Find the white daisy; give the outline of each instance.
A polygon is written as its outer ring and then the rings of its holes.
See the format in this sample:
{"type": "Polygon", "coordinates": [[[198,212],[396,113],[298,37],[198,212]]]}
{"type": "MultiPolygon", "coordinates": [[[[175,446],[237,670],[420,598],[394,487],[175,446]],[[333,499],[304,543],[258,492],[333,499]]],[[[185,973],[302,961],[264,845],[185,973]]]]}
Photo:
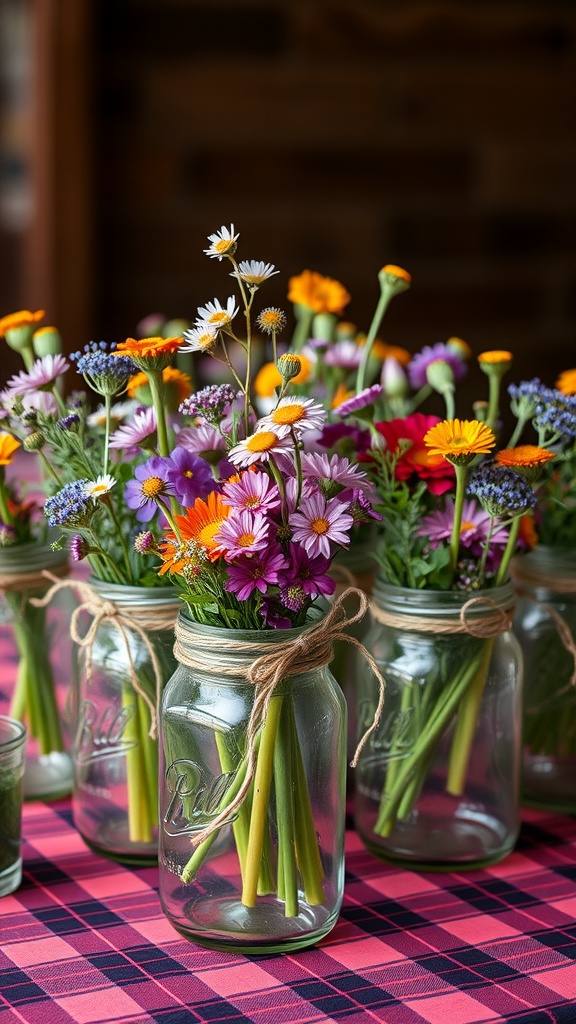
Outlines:
{"type": "Polygon", "coordinates": [[[253,287],[257,287],[266,280],[272,276],[279,273],[272,264],[252,260],[250,261],[241,261],[238,265],[238,269],[229,275],[243,281],[253,287]]]}
{"type": "Polygon", "coordinates": [[[84,492],[87,497],[91,497],[94,503],[109,493],[117,481],[109,474],[99,475],[95,481],[86,481],[84,485],[84,492]]]}
{"type": "Polygon", "coordinates": [[[211,258],[216,258],[221,261],[225,256],[234,254],[236,248],[236,244],[239,234],[234,234],[234,226],[232,223],[229,230],[223,225],[220,230],[208,236],[208,240],[211,244],[209,248],[203,252],[211,258]]]}
{"type": "Polygon", "coordinates": [[[238,466],[246,468],[258,462],[264,462],[269,460],[270,456],[287,455],[292,454],[294,446],[287,427],[273,429],[259,429],[253,434],[233,447],[228,454],[229,461],[238,466]]]}
{"type": "Polygon", "coordinates": [[[213,302],[207,302],[206,306],[198,308],[198,316],[195,322],[196,327],[200,327],[206,330],[210,330],[217,331],[227,327],[238,312],[239,308],[233,296],[227,299],[225,307],[224,308],[216,297],[213,302]]]}
{"type": "Polygon", "coordinates": [[[193,328],[184,331],[183,336],[186,343],[180,347],[180,352],[209,352],[218,341],[217,329],[209,328],[204,321],[202,324],[193,328]]]}
{"type": "Polygon", "coordinates": [[[296,396],[290,396],[281,399],[273,410],[266,416],[261,419],[258,426],[266,427],[273,430],[284,427],[289,427],[298,432],[306,430],[322,430],[326,416],[326,412],[323,406],[317,403],[312,399],[307,399],[296,396]]]}

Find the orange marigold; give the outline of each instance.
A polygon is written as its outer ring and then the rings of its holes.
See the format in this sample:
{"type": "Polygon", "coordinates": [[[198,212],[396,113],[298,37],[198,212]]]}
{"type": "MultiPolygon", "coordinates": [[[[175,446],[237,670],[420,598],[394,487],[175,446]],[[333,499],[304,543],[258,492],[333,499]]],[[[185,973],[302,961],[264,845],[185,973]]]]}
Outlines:
{"type": "Polygon", "coordinates": [[[400,267],[392,264],[386,264],[380,272],[400,279],[409,284],[411,283],[411,275],[407,271],[400,267]]]}
{"type": "Polygon", "coordinates": [[[45,317],[45,310],[37,310],[35,313],[28,310],[21,310],[0,318],[0,336],[5,336],[8,331],[12,329],[31,326],[39,322],[45,317]]]}
{"type": "Polygon", "coordinates": [[[336,280],[313,271],[304,270],[301,274],[290,278],[289,283],[288,299],[293,303],[304,306],[316,313],[333,313],[341,315],[346,305],[350,302],[351,296],[343,285],[336,280]]]}
{"type": "Polygon", "coordinates": [[[514,469],[527,467],[531,468],[543,465],[554,458],[554,454],[548,450],[534,445],[521,445],[514,448],[504,449],[498,452],[495,457],[496,463],[514,469]]]}
{"type": "Polygon", "coordinates": [[[180,347],[183,341],[182,337],[163,338],[161,337],[152,337],[148,338],[138,339],[128,338],[126,341],[118,343],[115,350],[115,354],[128,356],[133,358],[138,357],[154,357],[160,355],[172,354],[180,347]]]}
{"type": "Polygon", "coordinates": [[[194,555],[187,555],[184,549],[187,541],[192,541],[205,550],[211,562],[223,557],[223,551],[214,539],[222,524],[229,516],[232,510],[230,506],[224,505],[218,492],[212,491],[205,502],[201,497],[195,500],[193,507],[186,509],[185,515],[179,515],[174,518],[183,545],[178,545],[178,539],[172,531],[166,534],[167,543],[162,552],[164,564],[159,571],[160,576],[166,572],[179,573],[193,560],[194,555]]]}
{"type": "Polygon", "coordinates": [[[439,455],[456,465],[464,465],[468,463],[478,454],[488,454],[496,443],[495,435],[491,428],[476,420],[463,420],[455,419],[441,421],[428,430],[424,438],[425,445],[429,448],[432,455],[439,455]]]}

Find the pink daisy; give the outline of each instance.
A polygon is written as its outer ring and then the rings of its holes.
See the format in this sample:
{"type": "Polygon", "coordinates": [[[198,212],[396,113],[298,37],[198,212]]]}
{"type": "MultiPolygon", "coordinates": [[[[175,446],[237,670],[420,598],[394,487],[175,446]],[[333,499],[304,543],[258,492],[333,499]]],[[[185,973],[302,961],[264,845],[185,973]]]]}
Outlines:
{"type": "Polygon", "coordinates": [[[365,472],[356,464],[351,463],[348,458],[335,454],[329,457],[326,453],[303,453],[302,458],[302,470],[305,477],[316,481],[326,496],[333,496],[342,489],[353,488],[372,494],[373,488],[365,472]]]}
{"type": "Polygon", "coordinates": [[[241,555],[250,555],[267,547],[269,542],[269,535],[270,523],[260,512],[254,513],[245,510],[239,513],[232,514],[221,524],[217,533],[214,538],[223,551],[226,561],[230,561],[241,555]]]}
{"type": "Polygon", "coordinates": [[[277,543],[251,556],[241,555],[236,562],[228,567],[228,579],[225,584],[225,589],[229,592],[234,593],[239,600],[246,600],[257,590],[262,594],[266,593],[269,585],[276,585],[278,581],[278,574],[285,567],[286,559],[277,543]]]}
{"type": "Polygon", "coordinates": [[[48,388],[54,383],[57,377],[68,371],[70,364],[62,354],[53,355],[49,354],[42,357],[34,362],[29,372],[23,371],[11,378],[7,383],[7,389],[11,395],[23,395],[29,392],[48,388]]]}
{"type": "MultiPolygon", "coordinates": [[[[490,515],[475,503],[474,499],[466,499],[463,504],[460,540],[463,548],[474,549],[479,554],[488,537],[490,526],[490,515]]],[[[433,546],[437,546],[440,542],[451,539],[454,516],[454,502],[452,498],[447,498],[443,509],[438,509],[423,518],[418,530],[418,534],[429,538],[433,546]]],[[[494,532],[490,539],[490,544],[505,545],[508,538],[508,530],[498,526],[497,520],[494,526],[494,532]]]]}
{"type": "Polygon", "coordinates": [[[343,418],[351,414],[355,413],[372,404],[375,400],[381,396],[383,392],[383,388],[381,384],[375,384],[346,400],[334,409],[334,413],[343,418]]]}
{"type": "Polygon", "coordinates": [[[319,493],[303,500],[299,510],[289,515],[289,522],[293,530],[292,540],[301,544],[310,556],[321,554],[328,558],[331,554],[331,542],[343,546],[348,546],[350,542],[349,532],[353,524],[353,517],[346,512],[345,507],[337,498],[326,499],[319,493]]]}
{"type": "Polygon", "coordinates": [[[246,510],[253,512],[263,512],[276,509],[280,506],[281,500],[279,489],[265,472],[244,472],[238,482],[230,481],[224,484],[222,491],[222,503],[235,509],[246,510]]]}
{"type": "Polygon", "coordinates": [[[110,449],[122,449],[126,455],[136,455],[143,449],[149,449],[155,446],[157,426],[155,411],[153,407],[145,407],[137,411],[131,421],[118,427],[110,436],[109,445],[110,449]]]}

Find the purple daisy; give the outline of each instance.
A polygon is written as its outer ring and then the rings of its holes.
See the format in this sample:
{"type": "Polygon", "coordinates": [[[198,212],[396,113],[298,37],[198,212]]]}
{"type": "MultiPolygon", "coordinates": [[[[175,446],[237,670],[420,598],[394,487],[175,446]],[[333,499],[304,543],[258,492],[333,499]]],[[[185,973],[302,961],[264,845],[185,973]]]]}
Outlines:
{"type": "Polygon", "coordinates": [[[302,458],[302,470],[305,477],[316,481],[322,492],[327,497],[331,497],[348,488],[354,488],[364,491],[369,494],[373,494],[373,487],[366,474],[357,464],[352,464],[348,458],[335,454],[329,457],[326,453],[303,453],[302,458]]]}
{"type": "Polygon", "coordinates": [[[444,343],[438,343],[432,346],[424,346],[422,350],[413,357],[407,368],[411,387],[416,390],[427,384],[426,370],[430,363],[441,360],[449,364],[453,372],[455,381],[461,380],[465,375],[467,371],[466,363],[450,348],[444,343]]]}
{"type": "Polygon", "coordinates": [[[155,411],[153,407],[145,407],[138,410],[131,421],[118,427],[110,436],[109,445],[110,449],[122,449],[126,455],[132,456],[138,454],[141,449],[150,449],[155,446],[156,440],[157,424],[155,411]]]}
{"type": "Polygon", "coordinates": [[[378,398],[382,395],[383,391],[382,385],[377,383],[363,390],[359,393],[346,400],[333,410],[335,414],[343,418],[349,415],[357,412],[372,404],[378,398]]]}
{"type": "MultiPolygon", "coordinates": [[[[279,582],[282,600],[284,600],[284,590],[295,587],[299,587],[305,596],[313,599],[321,595],[330,595],[334,593],[336,585],[336,581],[327,574],[330,567],[330,560],[322,555],[310,556],[300,544],[290,543],[288,555],[288,567],[279,574],[279,582]]],[[[287,607],[291,607],[289,603],[285,602],[287,607]]]]}
{"type": "Polygon", "coordinates": [[[319,493],[302,501],[299,510],[289,515],[289,522],[293,530],[293,540],[302,544],[309,555],[324,554],[328,559],[331,554],[331,543],[347,547],[350,542],[349,532],[353,524],[353,517],[347,513],[346,508],[337,498],[326,499],[319,493]]]}
{"type": "Polygon", "coordinates": [[[175,488],[168,478],[171,465],[170,460],[153,455],[143,464],[135,468],[134,473],[135,479],[128,481],[125,488],[125,500],[128,507],[136,511],[136,519],[140,522],[149,522],[157,512],[160,504],[167,505],[169,496],[175,494],[175,488]]]}
{"type": "Polygon", "coordinates": [[[191,507],[198,498],[205,498],[214,488],[214,479],[208,463],[182,446],[178,446],[170,453],[167,480],[173,488],[173,492],[181,503],[187,507],[191,507]]]}
{"type": "Polygon", "coordinates": [[[251,555],[266,548],[269,542],[270,523],[260,511],[255,513],[246,510],[232,515],[222,523],[214,539],[223,551],[226,561],[230,561],[239,556],[251,555]]]}
{"type": "Polygon", "coordinates": [[[236,562],[228,567],[228,579],[225,584],[225,589],[229,592],[235,594],[238,600],[247,600],[257,589],[260,593],[265,594],[269,585],[276,585],[278,581],[278,575],[287,562],[278,544],[274,544],[252,556],[241,555],[236,562]]]}
{"type": "Polygon", "coordinates": [[[222,491],[222,503],[236,509],[243,509],[255,512],[262,512],[276,510],[281,505],[281,497],[278,487],[266,473],[255,471],[242,473],[239,482],[230,481],[224,484],[222,491]]]}
{"type": "Polygon", "coordinates": [[[11,378],[7,383],[7,389],[11,395],[23,395],[29,392],[49,388],[57,378],[68,370],[70,365],[64,356],[60,354],[53,355],[49,354],[37,359],[28,372],[23,371],[11,378]]]}

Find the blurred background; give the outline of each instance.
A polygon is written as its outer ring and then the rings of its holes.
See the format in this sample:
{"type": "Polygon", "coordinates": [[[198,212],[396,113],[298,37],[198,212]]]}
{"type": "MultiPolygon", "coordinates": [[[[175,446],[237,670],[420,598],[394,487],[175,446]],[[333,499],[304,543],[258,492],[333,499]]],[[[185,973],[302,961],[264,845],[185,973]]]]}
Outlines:
{"type": "Polygon", "coordinates": [[[576,6],[572,0],[468,0],[304,0],[0,0],[1,53],[0,316],[21,308],[47,310],[46,322],[59,326],[68,352],[91,340],[123,341],[147,313],[193,319],[198,305],[233,293],[224,265],[203,255],[207,235],[232,222],[240,233],[238,258],[272,262],[282,272],[265,285],[261,304],[285,307],[288,278],[308,268],[341,280],[353,296],[345,317],[366,330],[378,298],[377,272],[384,263],[398,264],[412,273],[412,290],[391,303],[382,331],[383,340],[413,350],[457,335],[478,351],[503,347],[516,353],[515,379],[537,375],[551,385],[561,369],[576,366],[574,323],[576,308],[576,6]]]}

